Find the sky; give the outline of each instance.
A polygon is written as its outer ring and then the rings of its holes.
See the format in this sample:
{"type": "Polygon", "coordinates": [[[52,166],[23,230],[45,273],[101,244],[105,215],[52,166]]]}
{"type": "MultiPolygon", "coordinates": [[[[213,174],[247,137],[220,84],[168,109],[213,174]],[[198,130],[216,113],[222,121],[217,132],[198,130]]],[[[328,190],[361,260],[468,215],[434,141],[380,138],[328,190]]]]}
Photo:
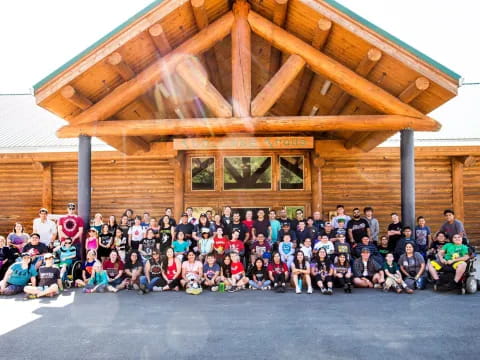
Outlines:
{"type": "MultiPolygon", "coordinates": [[[[153,0],[84,0],[80,1],[64,0],[16,0],[14,1],[0,1],[0,34],[2,34],[2,56],[0,56],[0,93],[28,93],[35,83],[42,79],[147,5],[153,0]]],[[[480,32],[480,22],[477,17],[480,10],[480,1],[462,0],[454,2],[445,0],[337,0],[341,3],[373,23],[461,75],[464,82],[480,82],[480,49],[477,36],[480,32]]],[[[480,85],[472,86],[465,85],[460,88],[458,97],[429,114],[444,125],[440,133],[417,133],[416,138],[451,138],[464,137],[480,139],[480,85]]]]}

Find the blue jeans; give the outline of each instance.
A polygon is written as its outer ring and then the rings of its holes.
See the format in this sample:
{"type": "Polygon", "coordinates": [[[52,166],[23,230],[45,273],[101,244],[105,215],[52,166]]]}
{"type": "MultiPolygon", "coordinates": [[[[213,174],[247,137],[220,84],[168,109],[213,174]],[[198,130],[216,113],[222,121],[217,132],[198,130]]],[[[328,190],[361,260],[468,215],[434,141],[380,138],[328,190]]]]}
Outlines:
{"type": "Polygon", "coordinates": [[[262,282],[262,285],[258,285],[258,283],[252,280],[250,280],[249,283],[251,287],[258,289],[262,289],[262,288],[270,285],[271,283],[271,281],[269,280],[265,280],[267,281],[262,282]]]}
{"type": "Polygon", "coordinates": [[[148,280],[146,276],[141,276],[140,279],[140,285],[145,287],[149,290],[152,291],[154,286],[160,286],[162,278],[158,277],[153,277],[149,283],[148,280]]]}

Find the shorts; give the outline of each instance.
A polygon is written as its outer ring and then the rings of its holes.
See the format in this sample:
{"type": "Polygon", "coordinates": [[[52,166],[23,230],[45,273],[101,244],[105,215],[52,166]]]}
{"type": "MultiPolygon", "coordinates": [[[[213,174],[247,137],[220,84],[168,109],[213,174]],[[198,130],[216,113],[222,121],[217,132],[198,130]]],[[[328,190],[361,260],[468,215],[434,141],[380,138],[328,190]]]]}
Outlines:
{"type": "MultiPolygon", "coordinates": [[[[41,292],[46,290],[50,288],[50,286],[38,286],[35,288],[39,291],[41,291],[41,292]]],[[[57,292],[58,294],[58,289],[57,292]]]]}
{"type": "Polygon", "coordinates": [[[459,261],[454,263],[450,265],[443,265],[435,260],[432,260],[431,263],[435,270],[440,271],[438,270],[443,270],[447,272],[449,271],[453,271],[452,272],[456,270],[460,264],[465,263],[465,261],[459,261]]]}
{"type": "Polygon", "coordinates": [[[24,286],[16,285],[12,284],[8,284],[5,289],[4,292],[5,295],[12,295],[17,294],[23,292],[24,286]]]}

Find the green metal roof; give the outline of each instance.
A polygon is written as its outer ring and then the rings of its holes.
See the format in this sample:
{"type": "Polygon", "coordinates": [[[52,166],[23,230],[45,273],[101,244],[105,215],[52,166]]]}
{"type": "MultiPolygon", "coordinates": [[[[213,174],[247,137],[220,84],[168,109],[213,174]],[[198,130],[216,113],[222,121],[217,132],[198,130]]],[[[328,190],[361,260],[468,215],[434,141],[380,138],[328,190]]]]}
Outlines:
{"type": "MultiPolygon", "coordinates": [[[[441,64],[387,32],[367,20],[334,0],[322,0],[344,13],[353,19],[403,48],[447,75],[457,80],[461,79],[460,75],[441,64]]],[[[165,0],[155,0],[145,8],[138,12],[123,23],[114,29],[76,56],[44,78],[38,82],[33,87],[35,92],[39,88],[58,75],[85,56],[97,47],[101,45],[128,26],[146,14],[165,0]]]]}

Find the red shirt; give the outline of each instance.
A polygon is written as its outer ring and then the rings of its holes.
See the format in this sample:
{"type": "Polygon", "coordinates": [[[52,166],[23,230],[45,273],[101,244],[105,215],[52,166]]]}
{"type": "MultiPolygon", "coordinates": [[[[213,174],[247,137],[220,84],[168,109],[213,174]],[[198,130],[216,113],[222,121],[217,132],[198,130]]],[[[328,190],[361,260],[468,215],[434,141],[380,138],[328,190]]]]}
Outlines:
{"type": "MultiPolygon", "coordinates": [[[[73,238],[78,232],[80,227],[84,228],[84,223],[82,218],[76,215],[68,215],[61,217],[58,224],[62,226],[62,230],[64,234],[68,237],[73,238]]],[[[74,243],[78,243],[80,239],[76,239],[74,243]]],[[[64,237],[59,240],[64,241],[64,237]]]]}
{"type": "Polygon", "coordinates": [[[279,264],[272,263],[268,265],[268,271],[271,272],[279,274],[283,273],[288,272],[288,269],[286,264],[282,262],[279,264]]]}
{"type": "Polygon", "coordinates": [[[231,265],[231,271],[232,275],[235,275],[244,272],[244,267],[242,263],[240,262],[232,262],[231,265]]]}
{"type": "Polygon", "coordinates": [[[119,272],[119,271],[124,270],[124,264],[121,260],[117,260],[116,263],[111,263],[110,259],[106,259],[103,264],[103,268],[107,273],[109,277],[109,278],[113,278],[117,276],[119,272]]]}
{"type": "Polygon", "coordinates": [[[168,280],[173,280],[177,271],[177,266],[175,261],[174,260],[172,264],[167,266],[166,276],[168,280]]]}
{"type": "Polygon", "coordinates": [[[254,222],[254,220],[243,220],[242,223],[247,227],[248,231],[248,232],[250,235],[250,240],[252,237],[252,230],[254,222]]]}
{"type": "Polygon", "coordinates": [[[213,246],[216,251],[221,254],[223,254],[227,246],[229,241],[228,240],[226,237],[218,238],[219,237],[214,237],[214,244],[213,246]]]}
{"type": "Polygon", "coordinates": [[[233,241],[228,241],[228,245],[226,246],[231,250],[229,251],[234,251],[239,253],[244,251],[245,247],[244,248],[244,243],[240,240],[235,240],[233,241]]]}

